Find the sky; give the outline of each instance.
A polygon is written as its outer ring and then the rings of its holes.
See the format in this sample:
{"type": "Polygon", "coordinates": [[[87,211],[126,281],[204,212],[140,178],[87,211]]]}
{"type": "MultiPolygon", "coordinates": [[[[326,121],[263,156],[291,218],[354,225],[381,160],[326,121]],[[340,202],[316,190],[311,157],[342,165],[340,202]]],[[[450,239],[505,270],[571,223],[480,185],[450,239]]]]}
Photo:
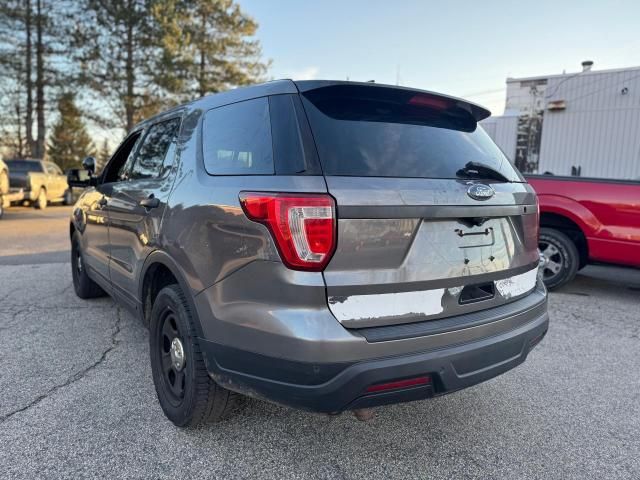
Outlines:
{"type": "Polygon", "coordinates": [[[374,80],[379,83],[398,84],[462,97],[487,107],[495,114],[503,113],[505,98],[505,81],[507,77],[522,77],[580,71],[582,60],[594,60],[594,70],[640,66],[640,1],[490,1],[432,1],[326,0],[322,1],[288,0],[239,0],[241,8],[260,23],[256,38],[262,43],[264,57],[272,60],[270,78],[374,80]]]}

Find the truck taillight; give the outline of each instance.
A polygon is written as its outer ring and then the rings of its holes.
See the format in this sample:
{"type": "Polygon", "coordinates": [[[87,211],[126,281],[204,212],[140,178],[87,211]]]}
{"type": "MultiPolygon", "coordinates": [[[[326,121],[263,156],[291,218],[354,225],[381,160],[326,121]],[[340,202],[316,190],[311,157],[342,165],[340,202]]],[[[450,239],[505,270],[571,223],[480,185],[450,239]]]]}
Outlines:
{"type": "Polygon", "coordinates": [[[241,192],[240,202],[245,213],[249,219],[263,224],[269,229],[284,263],[287,267],[298,270],[321,271],[326,266],[334,252],[336,244],[336,236],[335,203],[332,197],[326,194],[300,194],[249,192],[241,192]]]}

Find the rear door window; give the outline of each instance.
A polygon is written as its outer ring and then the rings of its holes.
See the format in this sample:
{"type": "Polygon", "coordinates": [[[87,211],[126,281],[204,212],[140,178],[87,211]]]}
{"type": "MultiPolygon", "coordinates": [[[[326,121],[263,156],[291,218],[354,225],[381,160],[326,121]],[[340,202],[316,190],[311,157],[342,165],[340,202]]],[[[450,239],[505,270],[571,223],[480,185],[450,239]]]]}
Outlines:
{"type": "Polygon", "coordinates": [[[167,169],[172,165],[175,154],[175,146],[180,123],[180,118],[175,118],[151,126],[146,134],[134,160],[128,176],[130,180],[140,179],[157,178],[163,176],[167,169]]]}
{"type": "Polygon", "coordinates": [[[305,92],[302,97],[317,146],[323,171],[326,175],[378,177],[444,178],[449,179],[472,177],[482,167],[499,172],[500,176],[509,181],[519,182],[523,180],[501,151],[478,125],[471,113],[464,108],[464,103],[444,97],[409,90],[380,87],[340,85],[321,88],[305,92]]]}
{"type": "Polygon", "coordinates": [[[274,173],[273,152],[268,98],[264,97],[240,102],[212,109],[205,114],[203,125],[203,152],[205,168],[208,173],[214,175],[262,175],[274,173]]]}

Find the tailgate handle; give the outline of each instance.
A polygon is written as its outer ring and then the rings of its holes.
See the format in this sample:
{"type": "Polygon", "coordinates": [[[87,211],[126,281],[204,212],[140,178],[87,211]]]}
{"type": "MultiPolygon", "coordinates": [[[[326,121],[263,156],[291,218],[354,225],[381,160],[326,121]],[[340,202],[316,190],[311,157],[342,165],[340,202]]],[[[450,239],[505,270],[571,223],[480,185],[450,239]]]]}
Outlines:
{"type": "Polygon", "coordinates": [[[495,287],[494,282],[489,282],[481,284],[469,285],[464,287],[459,296],[459,304],[464,305],[490,299],[495,296],[495,287]]]}

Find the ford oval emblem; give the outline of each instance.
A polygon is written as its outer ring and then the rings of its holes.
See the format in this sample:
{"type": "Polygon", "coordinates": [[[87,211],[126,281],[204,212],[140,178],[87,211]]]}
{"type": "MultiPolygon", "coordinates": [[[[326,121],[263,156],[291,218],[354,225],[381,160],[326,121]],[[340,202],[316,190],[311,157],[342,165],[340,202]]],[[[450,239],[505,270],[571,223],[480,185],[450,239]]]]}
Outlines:
{"type": "Polygon", "coordinates": [[[490,186],[485,184],[477,183],[469,186],[467,192],[470,197],[476,200],[487,200],[493,197],[495,193],[494,189],[490,186]]]}

